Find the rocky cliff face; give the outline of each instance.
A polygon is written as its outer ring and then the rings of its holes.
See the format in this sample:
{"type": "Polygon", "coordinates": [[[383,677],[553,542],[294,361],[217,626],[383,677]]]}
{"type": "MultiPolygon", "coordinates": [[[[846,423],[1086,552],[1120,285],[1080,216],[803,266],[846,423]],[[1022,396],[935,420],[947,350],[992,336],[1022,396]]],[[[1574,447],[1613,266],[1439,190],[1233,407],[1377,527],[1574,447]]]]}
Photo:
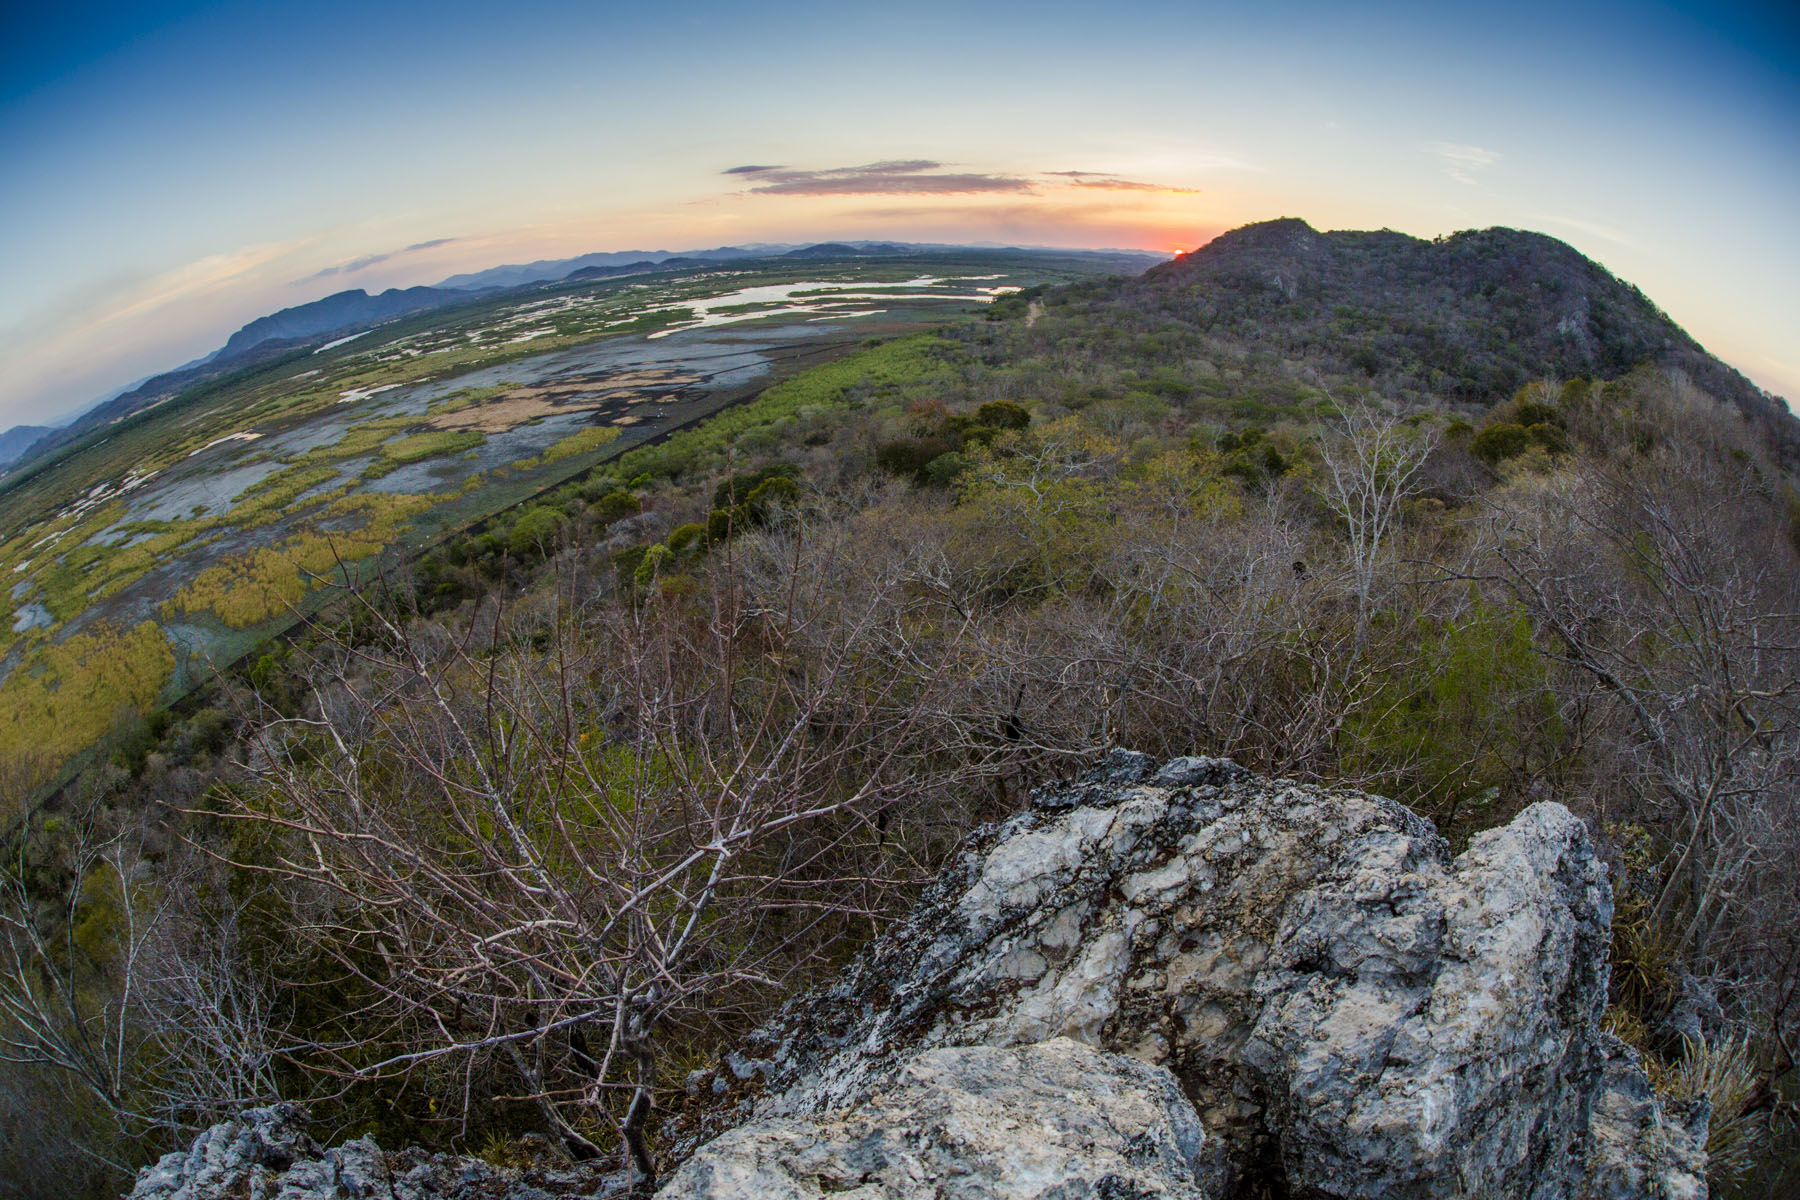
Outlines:
{"type": "MultiPolygon", "coordinates": [[[[1222,760],[1182,759],[1160,765],[1120,752],[1079,782],[1039,792],[1030,810],[990,832],[927,893],[910,917],[866,950],[834,983],[798,999],[717,1068],[688,1080],[708,1116],[673,1125],[664,1141],[683,1164],[658,1193],[666,1197],[1154,1197],[1704,1197],[1705,1106],[1674,1111],[1659,1102],[1632,1053],[1598,1026],[1606,1001],[1610,888],[1581,823],[1558,804],[1537,804],[1454,859],[1427,821],[1379,797],[1259,779],[1222,760]]],[[[180,1156],[170,1156],[140,1184],[136,1200],[207,1200],[224,1192],[145,1190],[180,1156]]]]}

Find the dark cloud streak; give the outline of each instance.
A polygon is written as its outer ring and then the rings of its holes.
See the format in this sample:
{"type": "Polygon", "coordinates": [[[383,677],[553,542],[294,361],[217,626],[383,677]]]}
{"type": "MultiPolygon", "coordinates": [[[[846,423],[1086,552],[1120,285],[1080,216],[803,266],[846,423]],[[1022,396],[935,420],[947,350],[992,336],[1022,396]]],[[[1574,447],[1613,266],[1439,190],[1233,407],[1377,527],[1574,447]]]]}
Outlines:
{"type": "Polygon", "coordinates": [[[296,283],[303,283],[318,279],[355,273],[402,255],[450,244],[462,240],[455,237],[444,237],[412,244],[400,250],[361,256],[340,264],[327,267],[296,283]]]}
{"type": "Polygon", "coordinates": [[[1012,193],[1033,191],[1032,181],[1012,176],[981,173],[943,172],[941,163],[929,160],[892,160],[856,166],[818,170],[807,170],[779,167],[741,167],[728,169],[725,174],[750,175],[754,181],[750,193],[777,195],[827,195],[1012,193]]]}

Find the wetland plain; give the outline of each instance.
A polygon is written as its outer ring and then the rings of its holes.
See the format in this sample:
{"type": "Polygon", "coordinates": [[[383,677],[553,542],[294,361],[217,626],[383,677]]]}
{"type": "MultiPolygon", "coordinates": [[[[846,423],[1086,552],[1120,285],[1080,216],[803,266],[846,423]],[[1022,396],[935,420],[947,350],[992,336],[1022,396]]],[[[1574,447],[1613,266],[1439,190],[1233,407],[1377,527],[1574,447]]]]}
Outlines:
{"type": "Polygon", "coordinates": [[[159,399],[0,485],[0,760],[31,758],[52,775],[121,720],[172,702],[300,619],[335,590],[634,449],[654,442],[868,343],[954,320],[1021,288],[1096,273],[1093,263],[1030,252],[973,252],[965,259],[776,263],[531,288],[306,344],[236,374],[159,399]]]}

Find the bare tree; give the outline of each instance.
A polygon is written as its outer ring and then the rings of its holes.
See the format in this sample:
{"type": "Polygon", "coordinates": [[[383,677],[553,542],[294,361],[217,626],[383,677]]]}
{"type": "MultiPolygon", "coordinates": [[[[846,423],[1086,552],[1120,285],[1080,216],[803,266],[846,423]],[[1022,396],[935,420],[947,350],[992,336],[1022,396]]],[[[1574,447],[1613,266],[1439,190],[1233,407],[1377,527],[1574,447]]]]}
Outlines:
{"type": "Polygon", "coordinates": [[[1715,982],[1732,1015],[1773,1045],[1770,1082],[1795,1068],[1800,906],[1800,838],[1795,831],[1794,797],[1800,793],[1800,597],[1793,558],[1757,475],[1736,464],[1688,451],[1564,477],[1493,507],[1487,529],[1498,581],[1532,617],[1550,655],[1573,684],[1587,684],[1585,722],[1606,721],[1608,735],[1588,740],[1588,753],[1605,775],[1593,798],[1604,821],[1638,823],[1656,833],[1661,860],[1639,936],[1655,940],[1655,953],[1715,982]]]}
{"type": "Polygon", "coordinates": [[[1436,443],[1436,428],[1409,422],[1386,408],[1365,400],[1348,404],[1333,402],[1339,424],[1335,435],[1322,441],[1320,451],[1324,474],[1319,490],[1327,506],[1345,524],[1351,565],[1360,612],[1366,614],[1379,562],[1393,540],[1402,502],[1418,493],[1421,467],[1436,443]]]}
{"type": "Polygon", "coordinates": [[[329,645],[317,659],[310,713],[273,723],[257,773],[265,786],[231,815],[282,834],[272,858],[251,864],[321,896],[306,920],[308,937],[376,998],[393,1052],[371,1063],[362,1045],[317,1045],[296,1052],[332,1070],[381,1078],[449,1058],[505,1067],[576,1156],[600,1154],[599,1128],[609,1126],[643,1177],[654,1175],[645,1133],[656,1081],[658,1037],[672,1026],[717,1020],[825,958],[837,933],[878,913],[907,850],[889,815],[937,796],[956,769],[943,763],[945,638],[929,631],[899,577],[863,579],[854,590],[828,587],[839,546],[796,531],[737,541],[713,568],[709,600],[696,605],[653,588],[633,601],[586,604],[568,591],[532,641],[444,639],[359,597],[374,642],[329,645]]]}
{"type": "Polygon", "coordinates": [[[230,915],[212,920],[196,901],[198,862],[150,864],[124,833],[103,833],[101,819],[90,812],[70,819],[75,834],[64,869],[68,884],[55,899],[34,893],[23,854],[0,875],[0,1060],[57,1077],[80,1100],[106,1114],[109,1134],[79,1142],[81,1151],[119,1170],[110,1147],[161,1132],[194,1130],[244,1106],[280,1098],[272,1070],[272,996],[244,968],[230,915]]]}

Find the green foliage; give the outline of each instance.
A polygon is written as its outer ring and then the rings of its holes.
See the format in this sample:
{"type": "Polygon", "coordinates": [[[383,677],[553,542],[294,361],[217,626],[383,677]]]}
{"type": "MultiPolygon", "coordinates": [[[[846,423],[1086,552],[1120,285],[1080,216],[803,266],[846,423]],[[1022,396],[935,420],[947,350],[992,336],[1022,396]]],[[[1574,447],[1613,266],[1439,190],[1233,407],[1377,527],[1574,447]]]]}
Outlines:
{"type": "Polygon", "coordinates": [[[1469,450],[1476,457],[1492,465],[1523,453],[1533,444],[1530,432],[1523,426],[1514,422],[1502,421],[1490,424],[1480,429],[1470,441],[1469,450]]]}
{"type": "Polygon", "coordinates": [[[1385,791],[1430,815],[1451,834],[1469,820],[1484,825],[1506,818],[1507,786],[1530,773],[1533,748],[1557,743],[1560,722],[1543,664],[1534,647],[1528,618],[1516,609],[1481,606],[1441,626],[1420,617],[1416,625],[1417,657],[1392,667],[1370,703],[1357,711],[1344,726],[1343,760],[1354,772],[1380,775],[1385,791]]]}
{"type": "Polygon", "coordinates": [[[1277,446],[1268,440],[1260,427],[1250,426],[1239,431],[1229,431],[1219,436],[1215,446],[1226,455],[1220,467],[1221,473],[1239,479],[1246,487],[1255,487],[1281,477],[1288,471],[1290,464],[1277,446]]]}
{"type": "Polygon", "coordinates": [[[1081,590],[1116,539],[1116,495],[1101,467],[1114,465],[1125,450],[1121,444],[1084,426],[1079,418],[1070,417],[1009,436],[991,449],[971,453],[972,464],[964,479],[955,524],[958,549],[989,581],[994,598],[1050,590],[1081,590]]]}
{"type": "Polygon", "coordinates": [[[293,612],[311,589],[350,565],[388,548],[405,522],[435,502],[431,497],[367,492],[339,497],[325,508],[323,516],[350,523],[361,517],[361,527],[324,532],[307,528],[275,544],[230,557],[197,575],[160,608],[164,616],[210,612],[231,629],[249,629],[293,612]]]}
{"type": "Polygon", "coordinates": [[[301,465],[274,472],[246,492],[245,496],[232,510],[230,516],[233,524],[244,526],[261,525],[282,516],[301,495],[337,477],[338,472],[332,467],[309,467],[301,465]]]}
{"type": "Polygon", "coordinates": [[[876,466],[885,472],[921,483],[927,482],[926,469],[933,460],[959,449],[959,444],[947,438],[932,437],[928,438],[902,438],[882,443],[876,448],[875,459],[876,466]]]}
{"type": "Polygon", "coordinates": [[[485,434],[474,430],[434,431],[415,434],[384,443],[381,448],[382,456],[396,464],[407,464],[434,458],[451,456],[480,446],[486,442],[485,434]]]}
{"type": "Polygon", "coordinates": [[[707,526],[703,523],[694,522],[681,525],[672,530],[665,542],[671,552],[678,554],[690,548],[699,549],[706,544],[707,526]]]}
{"type": "Polygon", "coordinates": [[[1562,426],[1564,421],[1560,411],[1553,405],[1537,400],[1519,400],[1511,406],[1511,420],[1528,428],[1538,425],[1562,426]]]}
{"type": "Polygon", "coordinates": [[[930,388],[953,377],[957,347],[938,334],[919,334],[884,342],[834,362],[821,365],[771,387],[753,401],[724,410],[701,425],[674,434],[659,445],[629,451],[618,460],[621,472],[641,472],[646,483],[651,476],[679,476],[703,463],[720,459],[751,430],[769,430],[784,421],[798,421],[843,407],[868,402],[906,390],[930,388]]]}
{"type": "Polygon", "coordinates": [[[557,508],[539,505],[528,510],[515,521],[508,536],[508,549],[515,558],[526,559],[546,557],[555,545],[569,518],[557,508]]]}
{"type": "MultiPolygon", "coordinates": [[[[174,656],[160,628],[147,620],[127,630],[102,626],[41,648],[12,671],[0,685],[0,765],[44,754],[57,763],[99,741],[115,724],[121,713],[140,714],[150,711],[174,670],[174,656]]],[[[0,804],[14,805],[24,798],[8,796],[0,804]]]]}
{"type": "Polygon", "coordinates": [[[595,521],[602,525],[607,525],[637,514],[642,511],[642,501],[633,493],[626,490],[612,490],[595,501],[590,511],[595,521]]]}
{"type": "Polygon", "coordinates": [[[641,587],[647,587],[657,578],[665,561],[670,555],[669,547],[661,542],[647,547],[641,559],[633,571],[634,582],[641,587]]]}
{"type": "Polygon", "coordinates": [[[1471,454],[1492,466],[1520,455],[1538,443],[1531,430],[1515,422],[1501,421],[1485,426],[1470,440],[1469,449],[1471,454]]]}
{"type": "Polygon", "coordinates": [[[1011,401],[997,400],[982,403],[976,410],[976,419],[983,425],[1005,430],[1023,430],[1031,423],[1031,414],[1026,408],[1011,401]]]}
{"type": "Polygon", "coordinates": [[[143,715],[127,714],[121,729],[117,729],[111,739],[111,760],[115,766],[133,774],[141,773],[148,754],[158,746],[168,732],[175,719],[168,709],[159,707],[143,715]]]}
{"type": "Polygon", "coordinates": [[[1041,286],[1035,286],[1013,293],[997,297],[988,307],[984,315],[985,319],[991,322],[1015,320],[1025,317],[1029,313],[1031,303],[1042,296],[1046,289],[1041,286]]]}
{"type": "Polygon", "coordinates": [[[952,451],[936,457],[924,465],[924,482],[929,486],[937,488],[946,488],[952,486],[972,465],[970,458],[957,451],[952,451]]]}
{"type": "MultiPolygon", "coordinates": [[[[757,706],[784,672],[805,670],[803,641],[835,637],[833,609],[914,553],[927,568],[893,612],[895,631],[925,654],[949,645],[942,703],[962,731],[949,754],[1018,755],[1007,771],[1054,770],[1091,745],[1128,744],[1156,753],[1227,753],[1259,769],[1353,779],[1423,808],[1458,840],[1539,794],[1607,797],[1621,766],[1602,696],[1577,687],[1536,652],[1526,619],[1486,582],[1480,594],[1420,581],[1410,562],[1469,563],[1481,554],[1457,508],[1486,486],[1499,504],[1546,482],[1508,469],[1499,485],[1457,453],[1443,456],[1462,477],[1404,512],[1394,552],[1365,616],[1343,589],[1343,531],[1308,501],[1324,385],[1340,398],[1424,387],[1483,401],[1512,393],[1520,381],[1504,348],[1467,346],[1423,316],[1394,325],[1354,302],[1330,306],[1348,341],[1288,336],[1290,309],[1304,325],[1314,299],[1271,293],[1239,307],[1176,294],[1165,306],[1135,284],[1107,284],[1046,294],[1031,321],[979,322],[882,345],[807,373],[550,496],[528,499],[529,479],[501,481],[516,515],[477,535],[455,535],[413,567],[422,646],[438,645],[469,613],[442,611],[502,580],[510,595],[506,648],[471,641],[474,670],[445,677],[459,693],[489,662],[569,636],[597,696],[619,683],[612,604],[689,623],[714,603],[720,560],[698,561],[706,548],[784,514],[796,514],[795,554],[811,553],[803,639],[744,623],[745,651],[721,702],[757,706]],[[667,540],[612,553],[614,578],[593,581],[584,554],[543,562],[563,538],[582,550],[649,503],[667,540]],[[575,619],[550,626],[557,584],[573,577],[584,589],[575,619]],[[873,467],[932,487],[922,493],[872,486],[873,467]],[[1269,328],[1243,324],[1263,304],[1269,328]]],[[[1613,424],[1621,399],[1648,393],[1642,384],[1573,382],[1513,392],[1480,432],[1458,420],[1445,432],[1495,465],[1579,444],[1585,454],[1684,450],[1686,430],[1646,399],[1613,424]]],[[[269,560],[233,564],[182,597],[230,624],[274,615],[307,596],[302,566],[327,546],[320,531],[370,518],[331,543],[369,552],[401,527],[360,496],[325,495],[311,541],[286,541],[269,560]]],[[[233,733],[216,708],[171,723],[154,690],[121,705],[108,693],[93,702],[115,764],[145,774],[135,795],[158,796],[182,775],[157,765],[207,762],[233,733]]],[[[391,1034],[354,1024],[367,996],[350,973],[283,960],[287,1005],[320,1040],[367,1038],[360,1062],[375,1061],[391,1034]]],[[[422,1068],[405,1087],[355,1084],[343,1120],[406,1140],[443,1135],[423,1104],[459,1094],[462,1081],[422,1068]]],[[[554,812],[585,804],[629,812],[639,773],[610,723],[571,731],[581,784],[548,789],[554,812]]],[[[1683,965],[1675,941],[1645,927],[1646,904],[1621,886],[1612,976],[1619,996],[1666,995],[1683,965]]],[[[117,506],[71,524],[60,560],[36,565],[71,611],[153,558],[79,543],[125,513],[117,506]]],[[[420,423],[413,416],[371,422],[276,473],[249,497],[257,513],[329,483],[320,464],[371,451],[420,423]]],[[[279,646],[247,660],[242,674],[282,713],[306,711],[306,637],[296,631],[296,653],[279,646]]],[[[103,956],[119,916],[100,886],[83,912],[80,944],[103,956]]],[[[0,713],[49,674],[27,634],[0,713]]],[[[501,1142],[537,1118],[496,1102],[469,1131],[501,1142]]],[[[272,959],[292,918],[255,900],[244,914],[272,959]]],[[[1773,524],[1800,544],[1800,493],[1766,484],[1773,524]]],[[[207,533],[206,521],[142,523],[156,553],[207,533]]],[[[754,593],[772,546],[739,547],[749,573],[743,612],[768,612],[754,593]]],[[[391,763],[370,752],[358,764],[398,804],[409,796],[391,763]]],[[[931,809],[920,820],[954,841],[969,810],[931,809]]],[[[472,1095],[517,1094],[516,1080],[476,1079],[472,1095]]],[[[110,687],[119,651],[109,644],[93,674],[110,687]]],[[[298,728],[287,745],[299,761],[320,752],[298,728]]],[[[233,854],[267,867],[278,858],[231,840],[233,854]]],[[[825,712],[806,735],[828,742],[838,716],[825,712]]],[[[1660,830],[1648,833],[1647,872],[1662,865],[1660,830]]],[[[31,739],[64,732],[55,715],[37,720],[31,739]]],[[[0,572],[27,557],[18,545],[0,548],[0,572]]],[[[671,625],[672,645],[692,640],[692,627],[671,625]]]]}
{"type": "Polygon", "coordinates": [[[760,488],[771,481],[781,479],[791,482],[799,473],[799,466],[789,463],[774,463],[751,472],[735,474],[717,485],[712,494],[712,507],[719,508],[747,500],[760,488]]]}
{"type": "Polygon", "coordinates": [[[627,547],[613,552],[610,557],[615,569],[621,578],[628,579],[633,578],[640,565],[645,561],[650,549],[648,544],[627,547]]]}
{"type": "Polygon", "coordinates": [[[579,431],[554,443],[541,454],[538,461],[545,464],[552,463],[597,450],[617,440],[621,431],[612,427],[594,427],[579,431]]]}
{"type": "Polygon", "coordinates": [[[759,525],[765,523],[778,508],[791,508],[798,500],[801,494],[799,485],[790,474],[784,473],[770,476],[759,483],[749,492],[744,501],[744,509],[753,523],[759,525]]]}

